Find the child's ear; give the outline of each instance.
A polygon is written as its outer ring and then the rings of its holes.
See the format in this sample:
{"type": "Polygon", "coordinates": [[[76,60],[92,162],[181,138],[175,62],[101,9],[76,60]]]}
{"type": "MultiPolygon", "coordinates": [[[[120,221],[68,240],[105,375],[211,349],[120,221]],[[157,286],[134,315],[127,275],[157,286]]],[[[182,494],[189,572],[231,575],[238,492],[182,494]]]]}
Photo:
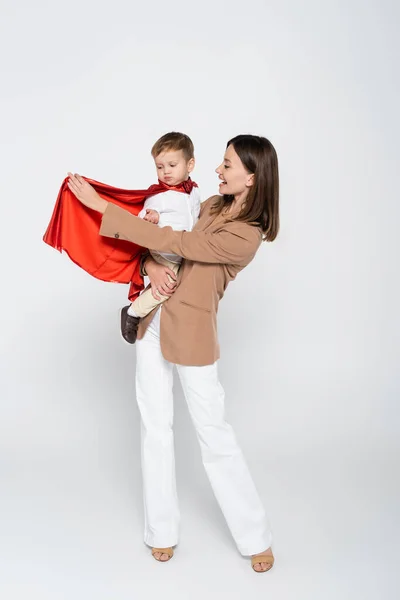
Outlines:
{"type": "Polygon", "coordinates": [[[195,161],[194,157],[190,159],[187,164],[187,169],[189,173],[194,169],[195,165],[195,161]]]}

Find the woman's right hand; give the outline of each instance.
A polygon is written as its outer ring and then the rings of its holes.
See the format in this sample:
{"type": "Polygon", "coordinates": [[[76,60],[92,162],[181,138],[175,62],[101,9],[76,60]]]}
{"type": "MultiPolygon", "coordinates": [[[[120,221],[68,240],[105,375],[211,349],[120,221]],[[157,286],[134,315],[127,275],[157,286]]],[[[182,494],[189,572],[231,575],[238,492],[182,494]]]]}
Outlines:
{"type": "Polygon", "coordinates": [[[165,296],[171,296],[174,292],[176,288],[176,275],[171,269],[158,263],[152,258],[148,257],[145,262],[145,270],[150,280],[152,293],[153,297],[157,300],[161,300],[159,293],[165,296]]]}

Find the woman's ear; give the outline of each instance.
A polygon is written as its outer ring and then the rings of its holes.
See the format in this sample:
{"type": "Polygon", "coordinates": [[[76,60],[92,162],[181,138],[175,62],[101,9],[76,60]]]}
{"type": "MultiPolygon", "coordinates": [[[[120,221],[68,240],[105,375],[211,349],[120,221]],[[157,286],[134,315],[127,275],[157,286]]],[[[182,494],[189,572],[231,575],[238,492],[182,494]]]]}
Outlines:
{"type": "Polygon", "coordinates": [[[246,187],[252,187],[254,183],[254,173],[251,173],[247,175],[246,182],[246,187]]]}

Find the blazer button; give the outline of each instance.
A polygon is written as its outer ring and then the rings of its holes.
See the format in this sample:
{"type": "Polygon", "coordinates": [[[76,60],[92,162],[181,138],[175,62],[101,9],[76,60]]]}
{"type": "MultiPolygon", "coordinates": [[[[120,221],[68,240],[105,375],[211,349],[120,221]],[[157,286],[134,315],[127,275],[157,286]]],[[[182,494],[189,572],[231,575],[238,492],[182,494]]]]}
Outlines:
{"type": "Polygon", "coordinates": [[[114,237],[118,239],[120,237],[119,233],[115,233],[114,236],[114,237]]]}

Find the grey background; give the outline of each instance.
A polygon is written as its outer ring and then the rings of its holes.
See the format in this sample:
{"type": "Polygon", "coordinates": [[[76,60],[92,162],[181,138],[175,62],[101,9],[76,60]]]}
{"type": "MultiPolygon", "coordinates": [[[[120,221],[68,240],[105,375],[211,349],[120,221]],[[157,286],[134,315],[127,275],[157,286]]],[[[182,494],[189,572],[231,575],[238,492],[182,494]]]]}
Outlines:
{"type": "Polygon", "coordinates": [[[51,3],[1,2],[1,66],[2,228],[0,484],[0,592],[7,600],[169,598],[271,597],[297,600],[395,598],[398,572],[399,431],[398,206],[399,7],[395,2],[328,1],[218,2],[87,2],[51,3]],[[227,393],[227,414],[236,431],[273,526],[276,563],[270,574],[260,577],[252,572],[248,561],[238,555],[203,472],[197,444],[178,382],[176,386],[176,428],[177,473],[182,515],[182,537],[174,561],[162,566],[152,560],[142,541],[142,508],[139,455],[139,422],[134,393],[135,350],[120,343],[117,310],[125,303],[127,287],[97,282],[41,241],[61,182],[68,169],[119,187],[144,188],[156,180],[149,148],[166,130],[185,130],[194,140],[198,162],[194,173],[204,199],[217,191],[216,166],[220,163],[227,139],[244,131],[268,136],[279,152],[281,183],[281,232],[275,243],[263,245],[254,261],[230,287],[220,307],[221,379],[227,393]]]}

